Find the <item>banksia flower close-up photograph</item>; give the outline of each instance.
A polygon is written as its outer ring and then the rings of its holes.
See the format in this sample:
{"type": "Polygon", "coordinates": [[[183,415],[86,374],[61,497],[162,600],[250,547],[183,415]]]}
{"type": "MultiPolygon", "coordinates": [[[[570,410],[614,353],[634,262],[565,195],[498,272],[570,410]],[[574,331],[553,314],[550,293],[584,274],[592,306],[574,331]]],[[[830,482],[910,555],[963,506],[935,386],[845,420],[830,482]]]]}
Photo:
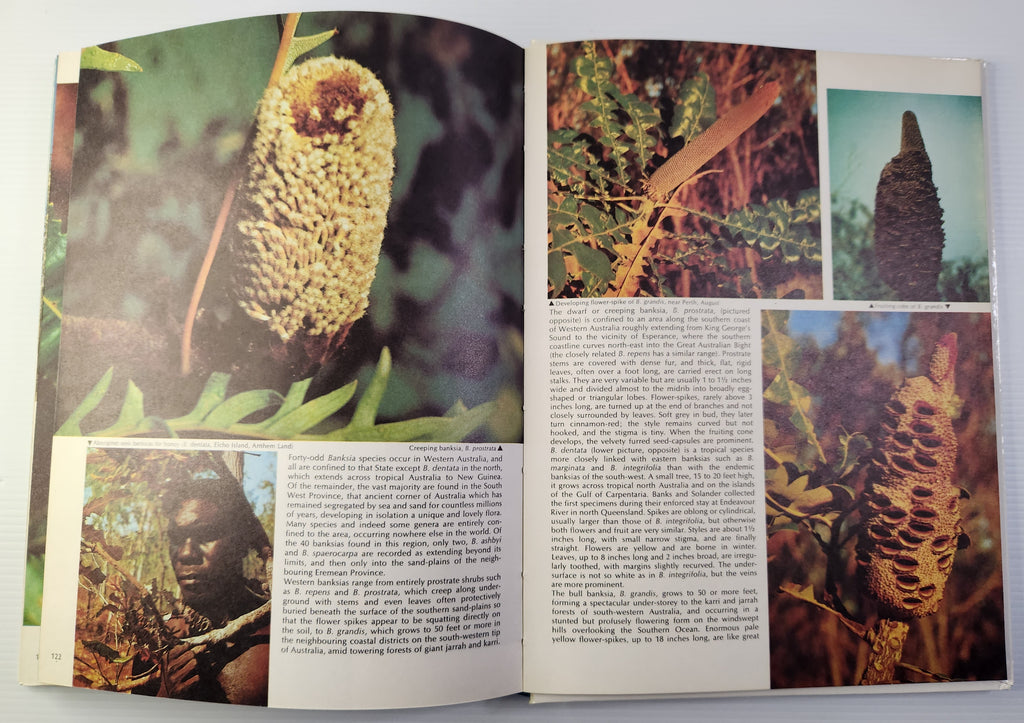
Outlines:
{"type": "Polygon", "coordinates": [[[76,137],[66,223],[67,241],[58,396],[52,427],[66,434],[275,437],[373,441],[522,440],[522,48],[486,32],[451,22],[400,15],[338,12],[257,17],[186,28],[105,45],[135,71],[83,67],[77,88],[76,137]],[[308,405],[307,426],[273,424],[297,405],[308,405]]]}
{"type": "Polygon", "coordinates": [[[770,603],[772,687],[840,686],[954,680],[1000,680],[1006,676],[992,345],[989,314],[966,314],[799,312],[765,312],[763,322],[767,542],[770,603]]]}
{"type": "Polygon", "coordinates": [[[978,96],[921,94],[829,89],[827,94],[834,294],[837,299],[989,302],[987,209],[981,100],[978,96]]]}
{"type": "Polygon", "coordinates": [[[331,337],[346,329],[365,313],[382,243],[391,196],[395,144],[394,113],[387,92],[373,73],[351,60],[330,57],[308,60],[294,67],[265,94],[257,114],[257,131],[249,161],[249,175],[243,187],[244,199],[235,259],[235,289],[242,307],[250,317],[262,321],[286,343],[297,334],[331,337]]]}

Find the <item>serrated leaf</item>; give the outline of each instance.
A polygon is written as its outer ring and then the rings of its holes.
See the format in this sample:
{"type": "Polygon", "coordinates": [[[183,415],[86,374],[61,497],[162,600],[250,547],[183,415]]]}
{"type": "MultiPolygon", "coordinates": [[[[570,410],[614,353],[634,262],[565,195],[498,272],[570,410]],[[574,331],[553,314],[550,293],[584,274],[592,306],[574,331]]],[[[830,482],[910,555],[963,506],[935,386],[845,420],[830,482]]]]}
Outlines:
{"type": "Polygon", "coordinates": [[[578,76],[577,84],[580,89],[592,96],[592,100],[580,104],[580,110],[588,114],[592,125],[601,132],[599,140],[609,149],[609,157],[615,165],[615,180],[621,187],[626,187],[628,183],[626,153],[631,149],[630,144],[622,142],[621,138],[624,134],[624,130],[615,113],[622,108],[617,99],[623,96],[612,80],[614,65],[610,58],[598,54],[593,43],[588,42],[583,44],[583,55],[575,61],[574,68],[578,76]]]}
{"type": "Polygon", "coordinates": [[[589,153],[586,137],[582,136],[577,131],[572,131],[573,140],[567,142],[558,131],[553,131],[549,137],[548,160],[548,174],[552,182],[559,186],[569,186],[579,183],[586,177],[598,192],[602,192],[607,184],[603,182],[606,172],[589,153]]]}
{"type": "Polygon", "coordinates": [[[669,137],[681,137],[688,143],[695,138],[715,121],[717,116],[716,105],[716,94],[707,74],[702,72],[684,82],[680,89],[679,97],[675,106],[669,128],[669,137]]]}
{"type": "Polygon", "coordinates": [[[806,192],[801,197],[798,207],[791,206],[785,199],[771,199],[764,205],[752,204],[734,211],[718,222],[728,240],[734,242],[741,240],[749,246],[759,246],[762,257],[767,258],[780,251],[785,261],[792,263],[804,258],[811,261],[821,262],[821,244],[819,236],[810,226],[820,219],[820,211],[816,202],[817,195],[806,192]]]}
{"type": "Polygon", "coordinates": [[[627,115],[629,122],[624,126],[623,131],[626,137],[633,141],[632,151],[636,154],[638,164],[641,169],[646,168],[653,156],[653,150],[657,145],[661,136],[661,116],[651,105],[634,94],[621,94],[616,91],[615,98],[627,115]]]}
{"type": "Polygon", "coordinates": [[[827,512],[846,510],[854,498],[848,488],[840,485],[825,485],[820,487],[813,488],[805,491],[796,497],[788,506],[788,511],[794,511],[802,516],[822,515],[827,512]]]}
{"type": "Polygon", "coordinates": [[[302,405],[309,387],[313,379],[313,377],[304,380],[292,383],[281,405],[271,417],[260,425],[265,428],[269,427],[276,423],[281,419],[297,409],[302,405]]]}
{"type": "Polygon", "coordinates": [[[53,204],[48,204],[47,211],[43,266],[42,295],[40,314],[40,332],[37,367],[40,377],[51,380],[55,383],[61,336],[64,274],[66,253],[66,235],[62,229],[62,222],[54,216],[53,204]]]}
{"type": "Polygon", "coordinates": [[[580,218],[586,223],[588,230],[592,233],[602,230],[612,223],[609,215],[595,206],[590,204],[583,204],[580,208],[580,218]]]}
{"type": "Polygon", "coordinates": [[[119,436],[119,430],[130,430],[138,426],[145,418],[143,393],[133,381],[129,380],[127,384],[126,394],[117,419],[112,427],[107,430],[106,434],[110,436],[119,436]]]}
{"type": "Polygon", "coordinates": [[[839,479],[850,473],[855,468],[860,457],[874,446],[865,434],[857,434],[849,435],[844,432],[840,434],[839,440],[841,455],[839,462],[833,467],[839,479]]]}
{"type": "MultiPolygon", "coordinates": [[[[330,441],[399,442],[425,440],[444,442],[458,442],[484,423],[496,407],[493,402],[487,402],[471,409],[456,417],[425,417],[373,426],[355,427],[351,426],[315,438],[330,441]]],[[[303,437],[308,440],[315,437],[303,437]]]]}
{"type": "Polygon", "coordinates": [[[303,54],[309,52],[330,40],[338,33],[338,29],[334,28],[333,29],[309,36],[293,37],[289,46],[285,62],[282,73],[287,72],[292,66],[297,58],[303,54]]]}
{"type": "Polygon", "coordinates": [[[552,250],[547,253],[548,271],[548,281],[552,288],[552,294],[557,297],[563,290],[568,279],[567,270],[563,253],[559,250],[552,250]]]}
{"type": "Polygon", "coordinates": [[[287,439],[291,438],[312,428],[336,412],[350,400],[354,394],[358,382],[354,381],[329,393],[308,402],[265,429],[266,435],[287,439]]]}
{"type": "Polygon", "coordinates": [[[810,408],[812,399],[809,393],[801,384],[789,380],[779,373],[764,392],[764,397],[767,401],[792,407],[806,413],[810,408]]]}
{"type": "Polygon", "coordinates": [[[383,347],[375,371],[365,391],[357,405],[356,409],[350,422],[346,429],[369,428],[373,426],[380,403],[387,385],[391,369],[391,356],[388,347],[383,347]]]}
{"type": "Polygon", "coordinates": [[[230,375],[222,372],[214,372],[209,377],[193,409],[187,414],[170,422],[171,426],[180,425],[197,424],[203,420],[212,410],[226,399],[227,389],[230,379],[230,375]]]}
{"type": "Polygon", "coordinates": [[[795,520],[813,519],[830,526],[843,510],[847,510],[853,502],[854,496],[852,489],[843,485],[824,485],[803,491],[787,499],[785,494],[777,496],[766,492],[766,499],[773,514],[781,514],[795,520]]]}
{"type": "Polygon", "coordinates": [[[777,368],[792,368],[800,359],[800,349],[794,340],[781,331],[771,331],[763,337],[762,348],[762,358],[765,366],[777,368]]]}
{"type": "Polygon", "coordinates": [[[142,72],[142,67],[136,62],[125,56],[118,53],[104,50],[95,45],[82,49],[80,59],[80,69],[91,69],[104,71],[125,72],[142,72]]]}
{"type": "Polygon", "coordinates": [[[605,288],[609,282],[615,278],[615,274],[612,269],[610,259],[603,253],[581,242],[574,242],[568,246],[569,252],[575,256],[582,270],[592,274],[603,282],[605,288]]]}
{"type": "Polygon", "coordinates": [[[72,412],[55,434],[59,436],[82,436],[82,432],[79,426],[83,418],[96,408],[102,400],[108,390],[113,377],[113,367],[110,367],[77,407],[72,412]]]}
{"type": "Polygon", "coordinates": [[[798,599],[823,607],[815,598],[813,585],[809,585],[802,587],[794,583],[785,583],[779,586],[781,591],[798,599]]]}
{"type": "Polygon", "coordinates": [[[240,422],[251,415],[283,402],[284,398],[281,394],[273,390],[250,390],[235,395],[215,407],[203,420],[203,425],[215,429],[223,429],[240,422]]]}

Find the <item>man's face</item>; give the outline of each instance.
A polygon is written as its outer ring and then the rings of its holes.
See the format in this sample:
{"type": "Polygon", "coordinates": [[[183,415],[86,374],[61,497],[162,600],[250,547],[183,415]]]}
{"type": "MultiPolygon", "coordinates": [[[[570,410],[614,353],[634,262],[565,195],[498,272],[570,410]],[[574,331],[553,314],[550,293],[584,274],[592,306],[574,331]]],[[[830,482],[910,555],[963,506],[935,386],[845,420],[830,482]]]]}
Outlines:
{"type": "Polygon", "coordinates": [[[177,507],[169,528],[171,562],[185,603],[200,610],[216,600],[225,592],[225,583],[231,582],[241,574],[241,562],[245,554],[234,533],[231,517],[213,500],[192,498],[185,500],[177,507]]]}

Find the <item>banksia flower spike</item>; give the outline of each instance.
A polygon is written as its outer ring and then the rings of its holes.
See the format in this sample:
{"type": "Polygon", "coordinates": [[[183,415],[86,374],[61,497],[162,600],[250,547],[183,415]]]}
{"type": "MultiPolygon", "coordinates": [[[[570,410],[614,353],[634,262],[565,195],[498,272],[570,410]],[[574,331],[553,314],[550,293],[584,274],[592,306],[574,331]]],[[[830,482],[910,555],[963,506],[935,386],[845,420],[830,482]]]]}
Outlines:
{"type": "Polygon", "coordinates": [[[645,194],[653,200],[663,201],[705,164],[752,126],[770,109],[780,94],[780,84],[776,81],[771,81],[757,87],[747,99],[731,109],[704,131],[672,156],[659,168],[652,175],[645,185],[645,194]]]}
{"type": "Polygon", "coordinates": [[[909,378],[890,398],[870,468],[866,494],[867,515],[860,535],[857,554],[859,570],[865,591],[877,603],[882,616],[902,620],[934,614],[940,603],[961,535],[960,500],[964,492],[953,484],[958,447],[948,408],[953,404],[957,335],[947,333],[936,346],[927,376],[909,378]]]}
{"type": "Polygon", "coordinates": [[[880,276],[904,300],[939,300],[938,280],[941,269],[944,234],[942,226],[942,210],[932,176],[932,168],[914,112],[907,111],[903,114],[900,152],[883,168],[876,190],[874,248],[880,276]]]}
{"type": "Polygon", "coordinates": [[[880,618],[867,637],[872,648],[862,684],[891,683],[908,630],[907,620],[934,614],[941,603],[956,549],[966,543],[960,520],[960,500],[967,494],[953,484],[958,449],[949,409],[954,405],[955,364],[957,357],[957,336],[950,332],[938,342],[931,359],[928,375],[907,379],[888,401],[868,473],[865,516],[858,540],[857,553],[858,572],[865,595],[876,602],[880,618]]]}
{"type": "Polygon", "coordinates": [[[278,83],[267,90],[260,104],[238,230],[232,255],[235,261],[234,288],[239,304],[250,317],[263,322],[285,343],[300,335],[329,340],[364,315],[376,269],[391,196],[395,141],[392,106],[383,85],[370,71],[351,60],[327,57],[309,60],[292,68],[278,83]]]}

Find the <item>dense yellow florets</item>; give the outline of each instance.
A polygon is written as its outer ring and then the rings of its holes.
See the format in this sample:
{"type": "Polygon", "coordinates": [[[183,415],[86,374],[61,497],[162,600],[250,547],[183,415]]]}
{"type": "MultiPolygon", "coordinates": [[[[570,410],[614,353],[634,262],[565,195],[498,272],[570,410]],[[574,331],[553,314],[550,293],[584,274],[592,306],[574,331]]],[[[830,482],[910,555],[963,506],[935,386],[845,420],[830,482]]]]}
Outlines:
{"type": "Polygon", "coordinates": [[[264,322],[286,342],[301,330],[311,336],[332,334],[361,317],[367,308],[369,290],[375,274],[390,200],[395,140],[392,105],[383,86],[370,71],[351,60],[329,57],[310,60],[291,69],[276,86],[269,88],[261,101],[238,229],[240,235],[234,246],[236,296],[248,315],[264,322]]]}

